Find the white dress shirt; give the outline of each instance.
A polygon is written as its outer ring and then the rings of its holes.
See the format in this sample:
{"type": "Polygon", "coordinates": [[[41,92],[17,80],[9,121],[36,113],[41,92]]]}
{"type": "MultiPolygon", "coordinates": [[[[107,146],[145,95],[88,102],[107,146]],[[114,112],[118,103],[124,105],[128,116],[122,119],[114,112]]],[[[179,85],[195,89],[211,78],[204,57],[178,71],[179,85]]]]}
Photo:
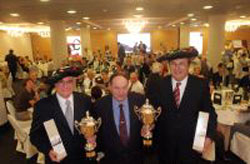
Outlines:
{"type": "Polygon", "coordinates": [[[182,84],[179,86],[180,92],[180,103],[181,105],[181,101],[185,90],[187,84],[188,76],[187,76],[181,81],[176,81],[172,76],[172,91],[174,91],[176,87],[176,84],[179,82],[182,84]]]}
{"type": "Polygon", "coordinates": [[[64,115],[65,115],[66,109],[67,108],[66,104],[66,100],[69,100],[70,101],[70,105],[72,110],[72,114],[74,117],[74,106],[73,95],[72,93],[68,99],[66,99],[64,98],[57,93],[56,92],[56,96],[58,100],[59,104],[64,115]]]}

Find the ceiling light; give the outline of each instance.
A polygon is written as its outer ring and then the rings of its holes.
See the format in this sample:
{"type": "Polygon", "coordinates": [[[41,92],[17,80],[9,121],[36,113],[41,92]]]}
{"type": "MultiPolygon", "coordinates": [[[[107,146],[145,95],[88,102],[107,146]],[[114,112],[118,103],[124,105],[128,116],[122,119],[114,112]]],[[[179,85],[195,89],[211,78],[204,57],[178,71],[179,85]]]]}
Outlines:
{"type": "Polygon", "coordinates": [[[103,9],[103,12],[107,12],[108,10],[107,9],[103,9]]]}
{"type": "Polygon", "coordinates": [[[209,24],[207,23],[202,24],[206,27],[209,27],[209,24]]]}
{"type": "Polygon", "coordinates": [[[233,32],[237,30],[240,26],[250,26],[250,21],[248,20],[244,20],[240,19],[242,20],[235,20],[227,21],[225,25],[225,30],[229,32],[233,32]]]}
{"type": "Polygon", "coordinates": [[[43,22],[37,22],[37,24],[42,25],[45,23],[43,22]]]}
{"type": "Polygon", "coordinates": [[[0,22],[0,24],[3,24],[3,22],[0,22]]]}
{"type": "Polygon", "coordinates": [[[78,12],[75,10],[68,10],[67,13],[70,14],[74,14],[78,12]]]}
{"type": "Polygon", "coordinates": [[[112,28],[107,28],[108,31],[112,30],[110,29],[112,28]]]}
{"type": "Polygon", "coordinates": [[[142,7],[136,7],[136,11],[143,11],[145,9],[142,7]]]}
{"type": "Polygon", "coordinates": [[[17,13],[11,13],[10,15],[13,17],[18,17],[21,16],[17,13]]]}
{"type": "Polygon", "coordinates": [[[186,24],[184,22],[180,22],[181,26],[182,25],[186,24]]]}
{"type": "Polygon", "coordinates": [[[96,28],[98,27],[93,27],[94,30],[98,29],[96,28]]]}
{"type": "Polygon", "coordinates": [[[195,15],[192,13],[187,14],[188,17],[193,17],[195,15]]]}
{"type": "Polygon", "coordinates": [[[90,25],[86,25],[87,29],[88,28],[92,27],[90,25]]]}
{"type": "Polygon", "coordinates": [[[243,15],[239,17],[242,19],[247,18],[245,17],[247,16],[243,15]]]}
{"type": "Polygon", "coordinates": [[[136,18],[142,18],[144,16],[142,15],[132,15],[136,18]]]}
{"type": "Polygon", "coordinates": [[[81,25],[83,23],[80,22],[76,22],[77,25],[81,25]]]}
{"type": "Polygon", "coordinates": [[[30,27],[26,26],[27,27],[23,26],[23,27],[16,24],[11,24],[13,25],[4,26],[0,26],[0,30],[2,30],[7,31],[7,32],[10,36],[15,37],[22,36],[23,34],[30,33],[36,33],[42,37],[50,37],[50,28],[48,27],[34,26],[30,27]]]}
{"type": "Polygon", "coordinates": [[[176,27],[175,23],[174,25],[173,23],[172,27],[176,27]]]}
{"type": "Polygon", "coordinates": [[[192,25],[195,27],[196,27],[200,26],[197,24],[192,25]]]}
{"type": "Polygon", "coordinates": [[[213,6],[209,5],[205,6],[203,6],[203,9],[208,10],[213,8],[213,6]]]}
{"type": "Polygon", "coordinates": [[[40,0],[40,2],[49,2],[51,0],[40,0]]]}
{"type": "Polygon", "coordinates": [[[196,21],[197,19],[196,18],[192,18],[191,21],[196,21]]]}
{"type": "Polygon", "coordinates": [[[68,31],[72,29],[73,28],[69,27],[64,30],[68,31]]]}
{"type": "Polygon", "coordinates": [[[87,20],[91,19],[88,17],[83,17],[82,19],[87,20]]]}

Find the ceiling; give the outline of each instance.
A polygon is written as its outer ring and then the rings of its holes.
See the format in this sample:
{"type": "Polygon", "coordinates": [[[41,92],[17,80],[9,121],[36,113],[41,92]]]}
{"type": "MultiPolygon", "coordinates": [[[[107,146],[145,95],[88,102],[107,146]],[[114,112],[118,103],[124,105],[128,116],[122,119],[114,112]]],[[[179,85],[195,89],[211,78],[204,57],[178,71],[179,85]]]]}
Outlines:
{"type": "Polygon", "coordinates": [[[40,2],[40,0],[0,0],[0,22],[4,23],[32,23],[43,22],[48,25],[50,20],[64,20],[68,27],[76,28],[80,26],[85,26],[89,24],[93,26],[97,26],[102,29],[120,29],[125,27],[122,24],[123,20],[127,18],[134,18],[134,15],[143,15],[143,17],[147,22],[146,29],[163,28],[173,24],[179,25],[179,23],[184,21],[187,24],[199,24],[207,23],[209,15],[220,14],[225,14],[228,20],[233,19],[239,19],[239,16],[244,15],[250,18],[250,0],[51,0],[48,2],[40,2]],[[190,21],[190,18],[186,14],[193,13],[197,21],[190,21]],[[202,6],[211,5],[214,7],[209,10],[204,10],[202,6]],[[76,10],[78,13],[68,15],[67,10],[76,10]],[[14,17],[10,16],[10,13],[17,13],[21,15],[18,17],[14,17]],[[145,9],[142,11],[136,11],[135,9],[140,6],[145,9]],[[81,18],[90,16],[90,20],[86,21],[81,18]],[[79,21],[83,23],[80,25],[75,24],[79,21]]]}

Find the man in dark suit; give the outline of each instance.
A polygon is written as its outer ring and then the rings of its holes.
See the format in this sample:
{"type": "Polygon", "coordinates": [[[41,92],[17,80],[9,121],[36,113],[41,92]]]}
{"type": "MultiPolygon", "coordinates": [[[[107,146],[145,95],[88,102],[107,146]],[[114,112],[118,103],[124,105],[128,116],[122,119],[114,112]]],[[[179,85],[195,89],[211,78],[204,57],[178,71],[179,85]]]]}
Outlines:
{"type": "Polygon", "coordinates": [[[101,117],[102,121],[102,124],[99,130],[97,137],[99,149],[100,151],[104,152],[105,156],[101,161],[101,164],[139,164],[143,163],[142,144],[142,139],[140,133],[142,126],[136,115],[134,111],[134,107],[136,106],[140,107],[144,104],[145,98],[141,95],[133,93],[128,93],[129,85],[129,79],[126,74],[118,73],[111,76],[110,81],[110,90],[113,95],[108,95],[99,100],[94,108],[97,117],[101,117]]]}
{"type": "Polygon", "coordinates": [[[169,60],[171,75],[166,77],[160,82],[158,90],[156,90],[158,97],[150,101],[156,106],[162,106],[162,113],[158,120],[155,130],[155,138],[159,154],[160,164],[194,164],[198,163],[200,154],[192,149],[198,116],[199,112],[202,111],[209,113],[209,122],[203,152],[207,151],[214,137],[216,129],[216,115],[210,99],[209,89],[205,81],[188,73],[189,67],[191,62],[190,58],[195,57],[197,54],[189,49],[185,49],[181,50],[176,50],[168,55],[167,60],[169,60]]]}
{"type": "Polygon", "coordinates": [[[87,110],[91,109],[91,103],[90,98],[82,94],[73,92],[75,84],[75,80],[74,76],[78,76],[81,72],[81,71],[71,67],[68,67],[57,70],[50,79],[50,82],[54,84],[56,90],[56,94],[52,95],[47,98],[42,99],[36,104],[34,109],[32,126],[30,131],[30,135],[31,143],[41,152],[45,155],[45,163],[55,163],[57,162],[70,164],[68,163],[84,163],[84,150],[85,140],[82,135],[79,134],[74,125],[75,120],[80,121],[85,114],[87,110]],[[49,120],[54,119],[57,128],[63,144],[65,148],[67,155],[64,159],[59,159],[56,151],[54,151],[51,145],[47,134],[45,130],[44,122],[49,120]]]}
{"type": "Polygon", "coordinates": [[[122,65],[124,61],[125,55],[126,55],[124,46],[119,42],[117,43],[118,47],[118,57],[120,65],[122,66],[122,65]]]}
{"type": "Polygon", "coordinates": [[[225,66],[221,63],[219,63],[217,67],[218,68],[218,72],[216,72],[213,76],[213,83],[215,87],[216,88],[221,85],[226,86],[228,86],[230,81],[229,82],[230,78],[229,80],[229,75],[226,75],[226,71],[225,66]]]}
{"type": "Polygon", "coordinates": [[[14,53],[14,50],[10,49],[9,52],[9,53],[10,54],[6,55],[5,60],[7,62],[9,70],[10,70],[12,77],[12,78],[14,82],[16,78],[17,66],[18,59],[14,53]]]}

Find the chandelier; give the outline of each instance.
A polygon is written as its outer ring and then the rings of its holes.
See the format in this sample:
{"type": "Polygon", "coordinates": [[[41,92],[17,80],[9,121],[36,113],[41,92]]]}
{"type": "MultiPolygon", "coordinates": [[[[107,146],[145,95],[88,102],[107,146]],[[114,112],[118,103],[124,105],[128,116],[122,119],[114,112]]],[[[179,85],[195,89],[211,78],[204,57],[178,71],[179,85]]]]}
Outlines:
{"type": "Polygon", "coordinates": [[[237,30],[240,26],[249,26],[250,24],[250,20],[233,20],[231,21],[227,21],[225,25],[225,30],[229,32],[233,32],[237,30]]]}
{"type": "Polygon", "coordinates": [[[139,33],[145,26],[147,22],[145,20],[141,19],[127,19],[129,20],[125,20],[123,23],[128,31],[131,33],[139,33]]]}

